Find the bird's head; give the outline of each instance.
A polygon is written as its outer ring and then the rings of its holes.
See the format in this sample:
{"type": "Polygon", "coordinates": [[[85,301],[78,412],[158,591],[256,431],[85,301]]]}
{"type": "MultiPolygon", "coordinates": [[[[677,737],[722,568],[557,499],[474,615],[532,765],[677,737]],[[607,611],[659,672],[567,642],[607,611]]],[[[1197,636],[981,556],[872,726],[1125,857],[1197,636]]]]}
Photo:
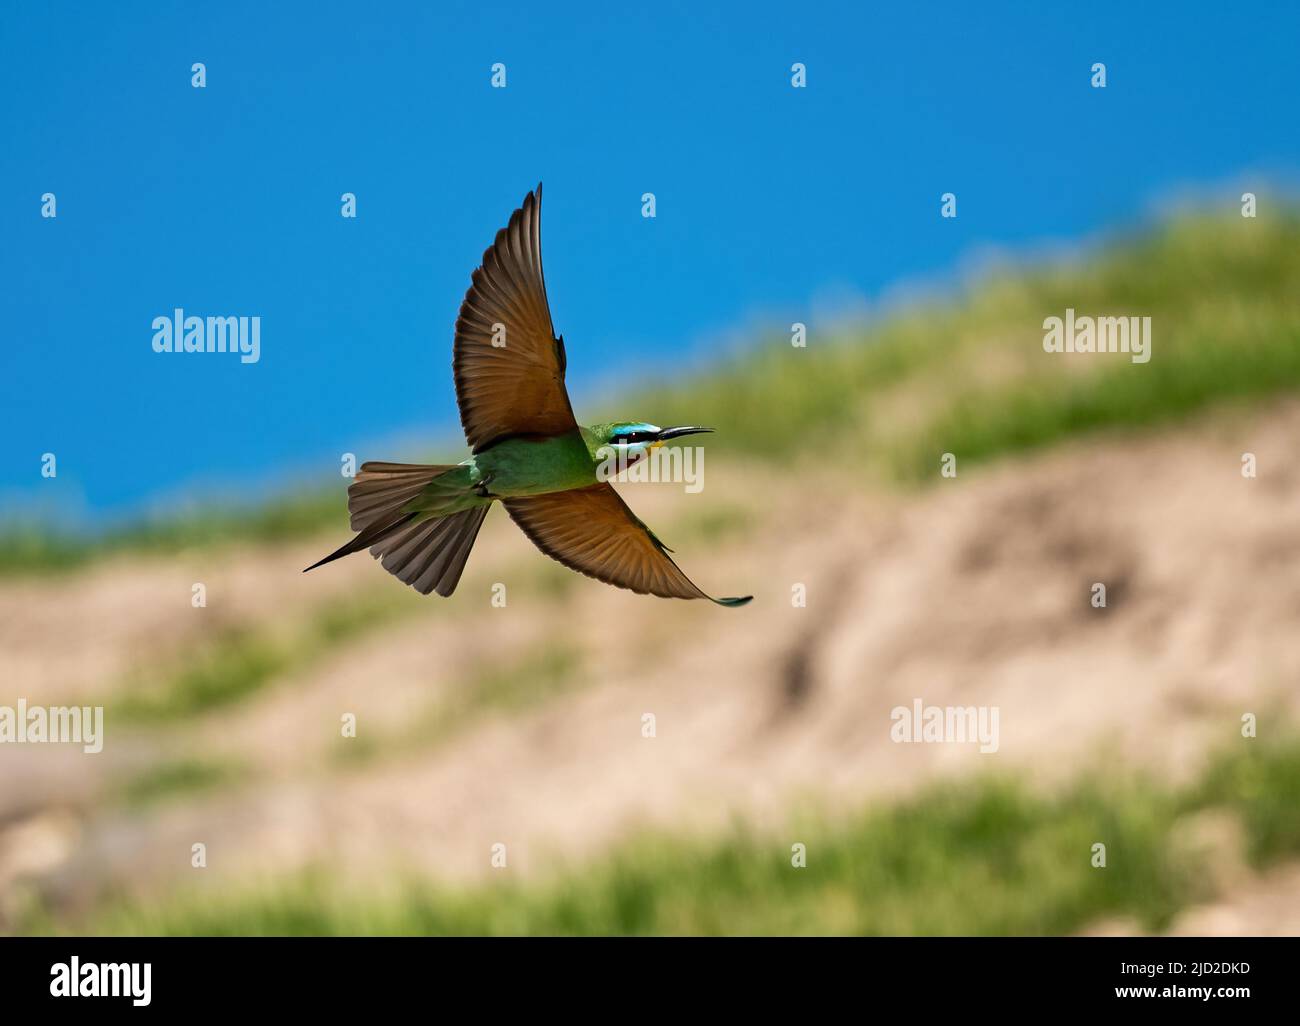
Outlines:
{"type": "Polygon", "coordinates": [[[711,428],[695,426],[681,426],[665,428],[642,422],[618,422],[596,425],[590,429],[595,438],[597,449],[612,448],[624,466],[630,466],[643,458],[652,450],[661,446],[670,439],[693,434],[713,432],[711,428]]]}

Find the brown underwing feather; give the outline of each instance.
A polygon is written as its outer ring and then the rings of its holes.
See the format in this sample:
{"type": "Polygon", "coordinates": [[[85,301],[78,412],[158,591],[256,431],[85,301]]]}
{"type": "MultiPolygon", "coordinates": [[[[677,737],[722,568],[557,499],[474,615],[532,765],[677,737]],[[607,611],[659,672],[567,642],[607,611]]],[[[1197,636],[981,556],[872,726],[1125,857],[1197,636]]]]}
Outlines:
{"type": "Polygon", "coordinates": [[[531,497],[502,500],[513,519],[541,551],[572,569],[606,583],[637,592],[671,598],[711,598],[688,579],[649,530],[630,510],[610,484],[604,482],[583,488],[531,497]]]}

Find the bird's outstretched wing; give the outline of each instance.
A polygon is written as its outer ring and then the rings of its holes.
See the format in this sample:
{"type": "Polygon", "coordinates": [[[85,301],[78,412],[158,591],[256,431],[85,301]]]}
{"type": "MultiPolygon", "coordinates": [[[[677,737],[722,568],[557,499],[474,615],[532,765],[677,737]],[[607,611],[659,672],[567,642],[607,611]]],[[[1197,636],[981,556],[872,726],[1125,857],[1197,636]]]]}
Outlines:
{"type": "Polygon", "coordinates": [[[512,518],[539,549],[566,566],[595,579],[642,594],[689,599],[705,598],[726,606],[740,606],[750,601],[751,597],[713,599],[691,582],[667,553],[667,549],[633,513],[609,483],[601,482],[587,487],[524,498],[510,498],[503,501],[512,518]]]}
{"type": "Polygon", "coordinates": [[[481,266],[475,270],[456,323],[453,366],[458,405],[466,438],[475,453],[504,438],[519,435],[559,435],[577,428],[564,383],[565,359],[563,340],[554,335],[543,276],[540,235],[541,185],[525,199],[484,254],[481,266]]]}

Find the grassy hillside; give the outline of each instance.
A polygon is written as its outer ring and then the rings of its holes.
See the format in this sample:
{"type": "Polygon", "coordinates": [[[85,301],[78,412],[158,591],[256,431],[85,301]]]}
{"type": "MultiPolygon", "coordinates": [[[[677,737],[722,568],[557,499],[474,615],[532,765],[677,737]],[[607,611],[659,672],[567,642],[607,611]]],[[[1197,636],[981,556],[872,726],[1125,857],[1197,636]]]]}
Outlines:
{"type": "Polygon", "coordinates": [[[1116,919],[1137,930],[1179,929],[1200,914],[1228,933],[1300,925],[1300,743],[1285,725],[1297,723],[1300,479],[1291,456],[1300,415],[1300,216],[1177,220],[1053,265],[991,272],[965,293],[796,350],[784,336],[762,340],[691,380],[671,375],[611,404],[666,423],[708,420],[714,477],[699,496],[647,484],[631,500],[702,585],[737,582],[758,596],[743,612],[643,598],[589,581],[540,556],[504,515],[491,520],[453,600],[424,599],[361,559],[304,577],[300,567],[347,523],[340,481],[244,511],[211,510],[83,539],[27,530],[0,548],[0,605],[8,658],[29,702],[103,704],[109,742],[93,764],[53,746],[12,746],[14,788],[0,788],[0,930],[202,933],[1068,933],[1116,919]],[[1005,744],[997,761],[942,745],[893,747],[888,710],[915,699],[1004,710],[1005,744]],[[1070,308],[1082,315],[1152,317],[1153,356],[1044,354],[1042,321],[1070,308]],[[934,489],[943,452],[958,456],[962,480],[934,489]],[[509,840],[510,869],[487,871],[487,845],[509,840]],[[212,867],[197,876],[188,863],[195,838],[210,846],[212,867]],[[991,474],[967,469],[1037,451],[1042,455],[991,474]],[[1257,481],[1235,472],[1244,449],[1259,453],[1257,481]],[[1259,714],[1260,741],[1238,737],[1244,713],[1259,714]],[[646,710],[660,719],[653,743],[640,730],[646,710]],[[1108,584],[1108,606],[1090,604],[1094,581],[1108,584]],[[807,844],[807,868],[791,866],[792,843],[807,844]],[[1107,869],[1090,864],[1094,843],[1107,844],[1107,869]],[[208,585],[209,604],[191,605],[194,581],[208,585]]]}
{"type": "Polygon", "coordinates": [[[758,456],[791,458],[828,447],[891,479],[916,480],[934,476],[940,452],[953,451],[966,460],[980,461],[1049,444],[1082,432],[1151,425],[1187,416],[1212,403],[1264,396],[1300,386],[1300,216],[1294,212],[1272,220],[1185,218],[1118,240],[1078,260],[1044,268],[992,273],[953,303],[897,315],[863,332],[834,340],[813,339],[803,351],[783,340],[762,347],[686,389],[672,384],[642,400],[670,420],[704,408],[719,422],[718,446],[744,446],[758,456]],[[1150,315],[1154,339],[1151,363],[1135,366],[1126,355],[1061,355],[1042,352],[1043,318],[1062,315],[1067,307],[1092,316],[1150,315]]]}
{"type": "MultiPolygon", "coordinates": [[[[1300,854],[1300,838],[1292,812],[1300,798],[1300,742],[1240,742],[1213,761],[1199,782],[1176,790],[1139,777],[1089,778],[1050,798],[1011,780],[995,777],[936,787],[893,807],[871,807],[843,820],[804,819],[779,838],[741,830],[709,841],[642,835],[592,865],[564,869],[539,886],[498,883],[453,891],[414,876],[358,893],[342,887],[325,868],[264,889],[175,895],[159,906],[111,898],[101,906],[91,927],[97,932],[188,935],[415,934],[517,935],[654,934],[1055,935],[1076,932],[1108,916],[1158,931],[1190,903],[1215,897],[1216,860],[1237,855],[1207,848],[1186,825],[1207,812],[1226,813],[1240,824],[1246,857],[1258,868],[1300,854]],[[806,866],[792,866],[791,842],[805,845],[806,866]],[[1106,844],[1106,867],[1093,866],[1093,844],[1106,844]]],[[[38,931],[53,925],[36,914],[25,928],[38,931]]]]}
{"type": "MultiPolygon", "coordinates": [[[[1300,212],[1259,219],[1187,217],[1109,243],[1074,262],[991,274],[951,301],[916,309],[834,339],[813,335],[806,348],[795,349],[785,337],[763,341],[693,381],[670,380],[586,413],[594,420],[616,408],[645,411],[665,423],[707,420],[720,430],[709,446],[766,460],[793,460],[830,455],[877,481],[914,482],[933,478],[943,451],[973,463],[1050,444],[1078,433],[1143,427],[1188,416],[1214,403],[1248,400],[1300,386],[1300,212]],[[1134,365],[1123,355],[1068,357],[1042,353],[1042,320],[1070,308],[1093,316],[1147,315],[1153,322],[1153,357],[1147,365],[1134,365]]],[[[10,525],[0,539],[0,575],[73,567],[103,554],[125,551],[164,553],[238,539],[269,542],[347,526],[340,490],[335,482],[319,492],[284,497],[253,510],[218,510],[137,524],[97,538],[48,533],[37,525],[10,525]]]]}

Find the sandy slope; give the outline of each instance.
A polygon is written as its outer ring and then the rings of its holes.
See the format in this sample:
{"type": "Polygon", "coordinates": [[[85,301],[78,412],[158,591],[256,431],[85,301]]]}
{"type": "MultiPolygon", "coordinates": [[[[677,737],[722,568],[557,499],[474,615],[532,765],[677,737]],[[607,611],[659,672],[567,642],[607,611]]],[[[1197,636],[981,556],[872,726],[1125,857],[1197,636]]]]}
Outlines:
{"type": "MultiPolygon", "coordinates": [[[[1048,784],[1086,766],[1150,766],[1177,779],[1197,771],[1207,750],[1235,742],[1242,713],[1258,713],[1263,731],[1299,704],[1292,683],[1300,666],[1300,476],[1293,459],[1300,404],[1256,416],[1231,416],[1165,436],[1086,441],[1033,460],[968,471],[911,496],[866,494],[849,482],[804,474],[795,488],[763,469],[729,475],[715,464],[699,497],[667,485],[624,488],[631,505],[657,529],[686,509],[771,503],[748,529],[713,542],[661,532],[689,573],[717,594],[753,589],[757,600],[741,611],[639,598],[579,578],[557,595],[535,586],[540,560],[499,511],[494,512],[458,596],[347,644],[239,705],[157,731],[117,731],[99,757],[41,745],[0,751],[0,891],[21,876],[74,908],[108,881],[143,892],[196,876],[206,883],[333,858],[360,874],[396,859],[453,879],[487,872],[490,844],[506,842],[512,871],[530,872],[554,856],[585,859],[638,824],[710,830],[739,813],[778,830],[792,809],[898,795],[937,775],[1024,768],[1048,784]],[[561,643],[583,654],[567,690],[533,708],[487,716],[426,744],[418,732],[430,709],[472,687],[487,667],[527,667],[537,650],[561,643]],[[112,800],[112,782],[157,760],[199,755],[244,762],[250,783],[135,811],[112,800]],[[890,710],[921,697],[927,704],[997,706],[1000,750],[982,755],[972,745],[891,743],[890,710]],[[372,760],[340,761],[339,715],[350,710],[378,745],[372,760]],[[205,841],[211,869],[200,876],[189,869],[190,844],[205,841]],[[1240,476],[1244,450],[1258,454],[1259,479],[1240,476]],[[1108,585],[1107,609],[1088,605],[1093,581],[1108,585]],[[508,584],[507,609],[489,605],[492,582],[508,584]],[[791,605],[793,585],[807,585],[807,608],[791,605]],[[656,737],[641,737],[644,713],[656,716],[656,737]]],[[[119,561],[55,582],[0,584],[4,691],[46,703],[105,697],[141,659],[178,658],[219,623],[274,623],[301,615],[328,596],[373,585],[381,572],[362,558],[307,578],[297,572],[320,547],[319,539],[294,551],[199,554],[168,562],[119,561]],[[189,584],[209,580],[209,609],[189,609],[189,584]]],[[[1280,915],[1265,895],[1196,921],[1199,930],[1247,931],[1280,915]]],[[[1296,909],[1294,879],[1277,876],[1296,909]]]]}

